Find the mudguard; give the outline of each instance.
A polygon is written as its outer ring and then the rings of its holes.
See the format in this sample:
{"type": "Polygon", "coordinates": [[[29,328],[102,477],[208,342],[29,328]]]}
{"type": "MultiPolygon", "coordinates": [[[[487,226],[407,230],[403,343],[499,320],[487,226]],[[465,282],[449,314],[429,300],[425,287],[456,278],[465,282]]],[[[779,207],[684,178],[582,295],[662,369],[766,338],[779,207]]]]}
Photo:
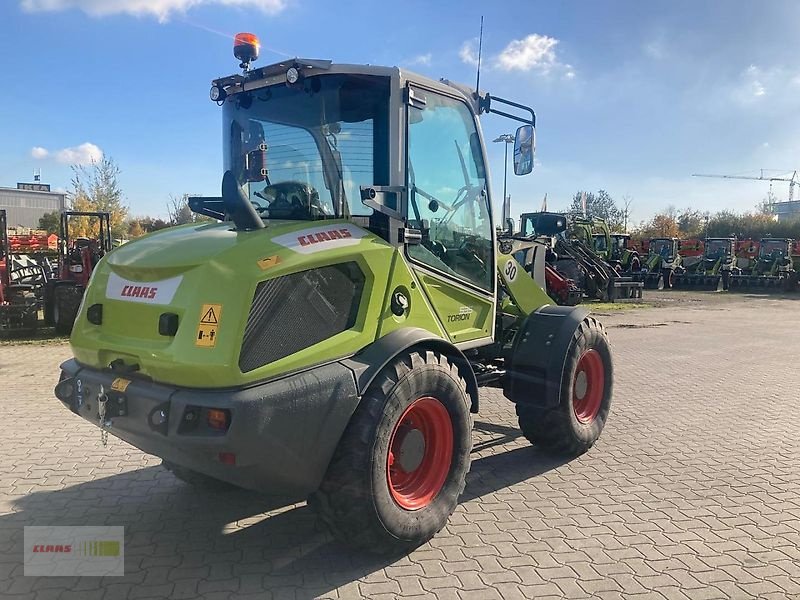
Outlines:
{"type": "Polygon", "coordinates": [[[424,329],[411,327],[396,330],[382,337],[351,358],[340,362],[353,371],[359,396],[363,395],[379,372],[394,358],[399,354],[415,346],[419,346],[438,351],[447,356],[455,363],[466,382],[471,401],[471,413],[477,413],[479,408],[478,387],[476,378],[469,362],[464,355],[456,346],[424,329]]]}
{"type": "Polygon", "coordinates": [[[515,336],[511,356],[507,358],[508,367],[504,381],[504,395],[514,403],[524,403],[546,408],[556,407],[560,401],[561,382],[567,354],[575,331],[590,311],[584,307],[550,306],[541,308],[527,317],[515,336]]]}

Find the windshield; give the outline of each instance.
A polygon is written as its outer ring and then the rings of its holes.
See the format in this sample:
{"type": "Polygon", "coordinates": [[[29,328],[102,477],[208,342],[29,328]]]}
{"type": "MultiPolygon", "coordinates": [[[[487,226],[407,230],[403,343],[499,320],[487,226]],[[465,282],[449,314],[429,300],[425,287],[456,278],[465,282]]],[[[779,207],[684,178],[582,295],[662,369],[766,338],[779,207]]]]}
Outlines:
{"type": "Polygon", "coordinates": [[[760,247],[760,256],[765,257],[769,257],[778,255],[782,256],[785,255],[787,248],[787,243],[783,240],[762,240],[760,247]]]}
{"type": "Polygon", "coordinates": [[[668,239],[655,239],[650,242],[649,251],[652,254],[657,254],[663,257],[671,256],[672,250],[672,240],[668,239]]]}
{"type": "Polygon", "coordinates": [[[226,170],[231,170],[262,218],[291,219],[315,219],[370,214],[372,210],[361,204],[360,185],[388,185],[387,161],[385,157],[388,125],[389,78],[364,76],[322,75],[308,78],[295,86],[279,85],[231,96],[225,103],[223,112],[224,160],[226,170]]]}
{"type": "Polygon", "coordinates": [[[599,234],[594,234],[594,243],[596,251],[603,251],[607,250],[607,240],[605,235],[599,234]]]}
{"type": "Polygon", "coordinates": [[[629,236],[612,236],[612,245],[613,249],[619,250],[623,250],[627,249],[628,245],[629,236]]]}
{"type": "Polygon", "coordinates": [[[705,253],[707,258],[717,260],[723,258],[727,255],[730,243],[728,240],[707,240],[705,248],[705,253]]]}

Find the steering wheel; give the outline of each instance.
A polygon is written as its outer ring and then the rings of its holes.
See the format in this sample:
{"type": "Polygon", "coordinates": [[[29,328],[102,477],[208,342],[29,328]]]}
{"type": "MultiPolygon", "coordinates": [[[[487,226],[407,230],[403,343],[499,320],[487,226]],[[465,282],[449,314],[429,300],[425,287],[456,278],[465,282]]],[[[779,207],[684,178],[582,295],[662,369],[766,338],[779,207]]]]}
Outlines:
{"type": "Polygon", "coordinates": [[[433,239],[429,239],[423,243],[430,251],[446,264],[448,264],[448,258],[447,249],[442,242],[433,239]]]}
{"type": "Polygon", "coordinates": [[[475,248],[474,238],[464,237],[458,249],[458,254],[471,261],[477,264],[485,277],[487,270],[485,261],[479,257],[475,248]]]}
{"type": "Polygon", "coordinates": [[[320,201],[318,191],[311,186],[303,182],[295,181],[286,181],[267,186],[257,195],[268,202],[268,206],[258,208],[259,212],[266,213],[268,217],[278,219],[307,220],[319,218],[326,215],[327,211],[320,201]]]}

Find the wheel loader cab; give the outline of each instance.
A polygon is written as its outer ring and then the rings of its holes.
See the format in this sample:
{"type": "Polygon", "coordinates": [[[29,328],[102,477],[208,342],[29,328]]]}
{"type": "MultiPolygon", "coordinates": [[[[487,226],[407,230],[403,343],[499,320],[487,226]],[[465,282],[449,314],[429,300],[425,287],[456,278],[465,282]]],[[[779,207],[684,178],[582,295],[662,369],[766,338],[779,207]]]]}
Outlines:
{"type": "MultiPolygon", "coordinates": [[[[478,114],[492,102],[458,86],[432,80],[393,68],[341,65],[296,59],[291,68],[297,70],[298,80],[273,84],[289,67],[286,63],[262,68],[263,80],[253,76],[250,86],[231,78],[214,82],[226,90],[223,105],[224,170],[233,174],[247,201],[263,221],[348,219],[401,249],[451,342],[478,345],[493,338],[496,276],[495,237],[485,155],[478,114]]],[[[517,136],[526,138],[519,143],[520,165],[531,163],[533,131],[531,125],[517,136]]],[[[316,243],[313,236],[302,241],[316,243]]]]}

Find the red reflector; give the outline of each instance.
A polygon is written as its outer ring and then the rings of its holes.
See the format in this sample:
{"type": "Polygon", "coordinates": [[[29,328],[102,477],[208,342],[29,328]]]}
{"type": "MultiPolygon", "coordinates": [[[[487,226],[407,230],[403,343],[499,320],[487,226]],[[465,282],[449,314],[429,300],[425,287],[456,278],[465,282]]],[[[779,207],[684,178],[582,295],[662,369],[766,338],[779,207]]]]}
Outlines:
{"type": "Polygon", "coordinates": [[[231,465],[236,465],[236,457],[235,453],[229,452],[220,452],[218,456],[219,460],[222,464],[231,465]]]}
{"type": "Polygon", "coordinates": [[[210,427],[217,430],[223,431],[227,430],[229,423],[228,410],[212,409],[208,409],[207,414],[207,422],[210,427]]]}

